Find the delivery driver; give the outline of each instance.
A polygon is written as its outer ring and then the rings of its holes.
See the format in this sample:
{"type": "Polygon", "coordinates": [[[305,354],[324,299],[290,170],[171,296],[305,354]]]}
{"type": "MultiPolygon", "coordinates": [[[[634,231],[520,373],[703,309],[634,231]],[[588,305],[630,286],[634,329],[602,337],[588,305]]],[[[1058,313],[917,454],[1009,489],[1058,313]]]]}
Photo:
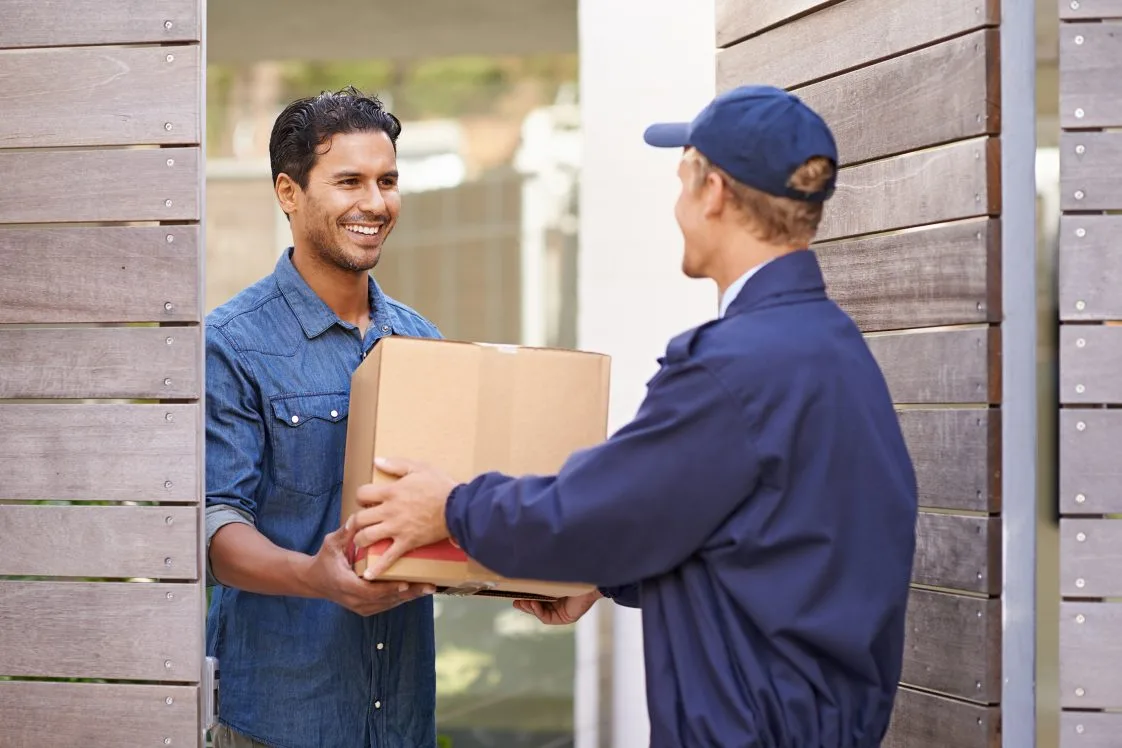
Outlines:
{"type": "Polygon", "coordinates": [[[557,475],[520,477],[487,473],[459,486],[434,469],[390,454],[378,466],[401,480],[360,488],[361,510],[347,521],[360,546],[392,538],[392,550],[370,569],[373,578],[407,550],[451,536],[470,556],[502,575],[594,584],[601,592],[552,604],[517,603],[547,622],[572,623],[601,595],[642,610],[651,744],[658,747],[859,748],[879,746],[889,723],[901,667],[917,505],[915,477],[884,379],[855,324],[827,297],[816,255],[807,249],[835,183],[836,145],[825,122],[790,93],[767,87],[743,87],[717,97],[691,123],[654,125],[644,135],[651,146],[685,148],[678,172],[683,187],[674,212],[685,239],[683,270],[688,276],[712,278],[721,292],[720,317],[671,340],[635,419],[602,444],[573,454],[557,475]]]}

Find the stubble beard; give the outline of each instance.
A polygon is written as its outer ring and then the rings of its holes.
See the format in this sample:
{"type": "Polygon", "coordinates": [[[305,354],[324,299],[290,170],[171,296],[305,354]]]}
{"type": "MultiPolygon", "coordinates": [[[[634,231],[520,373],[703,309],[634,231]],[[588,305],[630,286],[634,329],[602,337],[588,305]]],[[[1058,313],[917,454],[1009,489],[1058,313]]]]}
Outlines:
{"type": "Polygon", "coordinates": [[[367,272],[375,268],[381,257],[381,246],[374,252],[349,253],[339,245],[341,237],[332,233],[332,226],[339,232],[346,231],[324,213],[317,209],[315,219],[312,224],[315,228],[309,231],[308,239],[318,258],[323,262],[348,272],[357,273],[367,272]]]}

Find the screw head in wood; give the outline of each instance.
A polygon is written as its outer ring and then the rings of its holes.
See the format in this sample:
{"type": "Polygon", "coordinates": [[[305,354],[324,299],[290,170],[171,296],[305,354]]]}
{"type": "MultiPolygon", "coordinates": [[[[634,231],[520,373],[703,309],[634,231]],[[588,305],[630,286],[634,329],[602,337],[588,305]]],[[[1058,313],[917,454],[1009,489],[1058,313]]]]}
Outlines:
{"type": "Polygon", "coordinates": [[[168,696],[165,700],[166,705],[172,705],[173,703],[173,697],[168,696]]]}
{"type": "Polygon", "coordinates": [[[1076,393],[1080,394],[1084,393],[1085,389],[1085,386],[1081,384],[1076,384],[1075,389],[1076,393]]]}
{"type": "Polygon", "coordinates": [[[174,242],[175,238],[173,234],[169,234],[165,236],[166,243],[170,244],[174,242]]]}
{"type": "Polygon", "coordinates": [[[1075,496],[1075,500],[1077,504],[1081,504],[1085,503],[1086,499],[1084,494],[1080,493],[1075,496]]]}
{"type": "Polygon", "coordinates": [[[1078,10],[1080,6],[1080,4],[1077,0],[1073,0],[1070,4],[1070,8],[1073,10],[1078,10]]]}
{"type": "Polygon", "coordinates": [[[1078,238],[1084,238],[1086,235],[1086,230],[1083,228],[1077,228],[1075,232],[1075,233],[1078,238]]]}
{"type": "MultiPolygon", "coordinates": [[[[1077,542],[1084,542],[1086,539],[1086,534],[1082,532],[1078,532],[1076,536],[1077,542]]],[[[1081,615],[1076,618],[1079,619],[1083,617],[1081,615]]]]}
{"type": "Polygon", "coordinates": [[[1081,734],[1085,731],[1084,725],[1080,724],[1075,725],[1075,730],[1077,734],[1081,734]]]}
{"type": "Polygon", "coordinates": [[[1086,343],[1085,339],[1081,338],[1079,338],[1076,342],[1076,347],[1081,348],[1085,347],[1086,343]]]}
{"type": "Polygon", "coordinates": [[[1081,624],[1085,622],[1085,616],[1082,614],[1078,614],[1075,619],[1078,624],[1081,624]]]}
{"type": "Polygon", "coordinates": [[[163,25],[166,30],[170,30],[172,29],[174,25],[172,21],[170,20],[166,20],[163,25]]]}
{"type": "Polygon", "coordinates": [[[164,128],[165,130],[170,132],[173,128],[173,127],[172,123],[165,123],[164,128]]]}
{"type": "Polygon", "coordinates": [[[1085,111],[1081,108],[1077,108],[1074,113],[1074,116],[1078,119],[1082,119],[1085,115],[1085,111]]]}
{"type": "Polygon", "coordinates": [[[1081,35],[1077,35],[1074,39],[1075,44],[1078,45],[1082,45],[1084,42],[1084,37],[1081,35]]]}
{"type": "Polygon", "coordinates": [[[1079,697],[1081,697],[1085,695],[1085,690],[1081,687],[1079,687],[1075,689],[1075,695],[1079,697]]]}
{"type": "Polygon", "coordinates": [[[1079,421],[1081,422],[1077,422],[1076,427],[1077,431],[1081,432],[1085,430],[1086,426],[1085,422],[1079,421]]]}
{"type": "Polygon", "coordinates": [[[1077,190],[1074,194],[1074,198],[1077,200],[1081,200],[1085,197],[1085,193],[1081,190],[1077,190]]]}
{"type": "Polygon", "coordinates": [[[168,199],[164,202],[165,207],[171,207],[173,203],[172,204],[172,200],[168,199]]]}
{"type": "Polygon", "coordinates": [[[1080,311],[1084,310],[1086,305],[1084,301],[1080,300],[1075,303],[1075,305],[1076,309],[1080,311]]]}
{"type": "Polygon", "coordinates": [[[1081,589],[1085,587],[1085,581],[1083,578],[1079,578],[1075,580],[1075,585],[1076,587],[1081,589]]]}
{"type": "Polygon", "coordinates": [[[175,57],[171,54],[168,54],[165,59],[169,63],[174,62],[175,57]]]}
{"type": "Polygon", "coordinates": [[[1086,149],[1083,144],[1078,144],[1075,148],[1076,154],[1081,155],[1085,154],[1086,149]]]}
{"type": "Polygon", "coordinates": [[[174,163],[174,159],[167,159],[166,164],[169,167],[173,167],[175,162],[174,163]]]}
{"type": "Polygon", "coordinates": [[[173,414],[169,412],[165,414],[165,420],[169,422],[173,422],[174,418],[173,414]]]}

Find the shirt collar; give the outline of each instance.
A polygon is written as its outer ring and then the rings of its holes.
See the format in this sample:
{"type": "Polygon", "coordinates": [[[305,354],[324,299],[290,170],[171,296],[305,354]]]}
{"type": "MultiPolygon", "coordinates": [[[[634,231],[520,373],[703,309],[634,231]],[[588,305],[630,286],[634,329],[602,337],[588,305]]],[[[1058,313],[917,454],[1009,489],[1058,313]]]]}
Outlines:
{"type": "MultiPolygon", "coordinates": [[[[310,287],[291,262],[291,256],[293,249],[289,246],[279,257],[274,273],[279,289],[296,317],[307,338],[313,339],[337,323],[350,329],[354,326],[342,321],[331,309],[310,287]]],[[[375,323],[383,326],[388,324],[385,297],[373,277],[368,274],[369,290],[370,314],[375,323]]]]}
{"type": "Polygon", "coordinates": [[[730,305],[740,292],[748,280],[771,260],[768,260],[751,268],[734,281],[726,290],[720,300],[719,313],[719,317],[724,317],[730,305]]]}

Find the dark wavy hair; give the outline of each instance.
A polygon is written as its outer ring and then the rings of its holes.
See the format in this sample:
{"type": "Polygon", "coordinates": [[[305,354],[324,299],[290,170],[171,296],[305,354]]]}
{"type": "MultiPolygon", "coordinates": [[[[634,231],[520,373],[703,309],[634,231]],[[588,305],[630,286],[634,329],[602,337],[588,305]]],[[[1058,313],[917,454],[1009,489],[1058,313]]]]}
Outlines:
{"type": "Polygon", "coordinates": [[[353,87],[347,87],[335,92],[322,92],[318,95],[297,100],[289,104],[276,119],[271,134],[269,146],[273,185],[281,173],[285,173],[303,189],[307,187],[308,177],[320,153],[319,149],[335,135],[357,132],[383,132],[388,135],[396,151],[396,143],[401,131],[401,123],[376,96],[365,95],[353,87]]]}

